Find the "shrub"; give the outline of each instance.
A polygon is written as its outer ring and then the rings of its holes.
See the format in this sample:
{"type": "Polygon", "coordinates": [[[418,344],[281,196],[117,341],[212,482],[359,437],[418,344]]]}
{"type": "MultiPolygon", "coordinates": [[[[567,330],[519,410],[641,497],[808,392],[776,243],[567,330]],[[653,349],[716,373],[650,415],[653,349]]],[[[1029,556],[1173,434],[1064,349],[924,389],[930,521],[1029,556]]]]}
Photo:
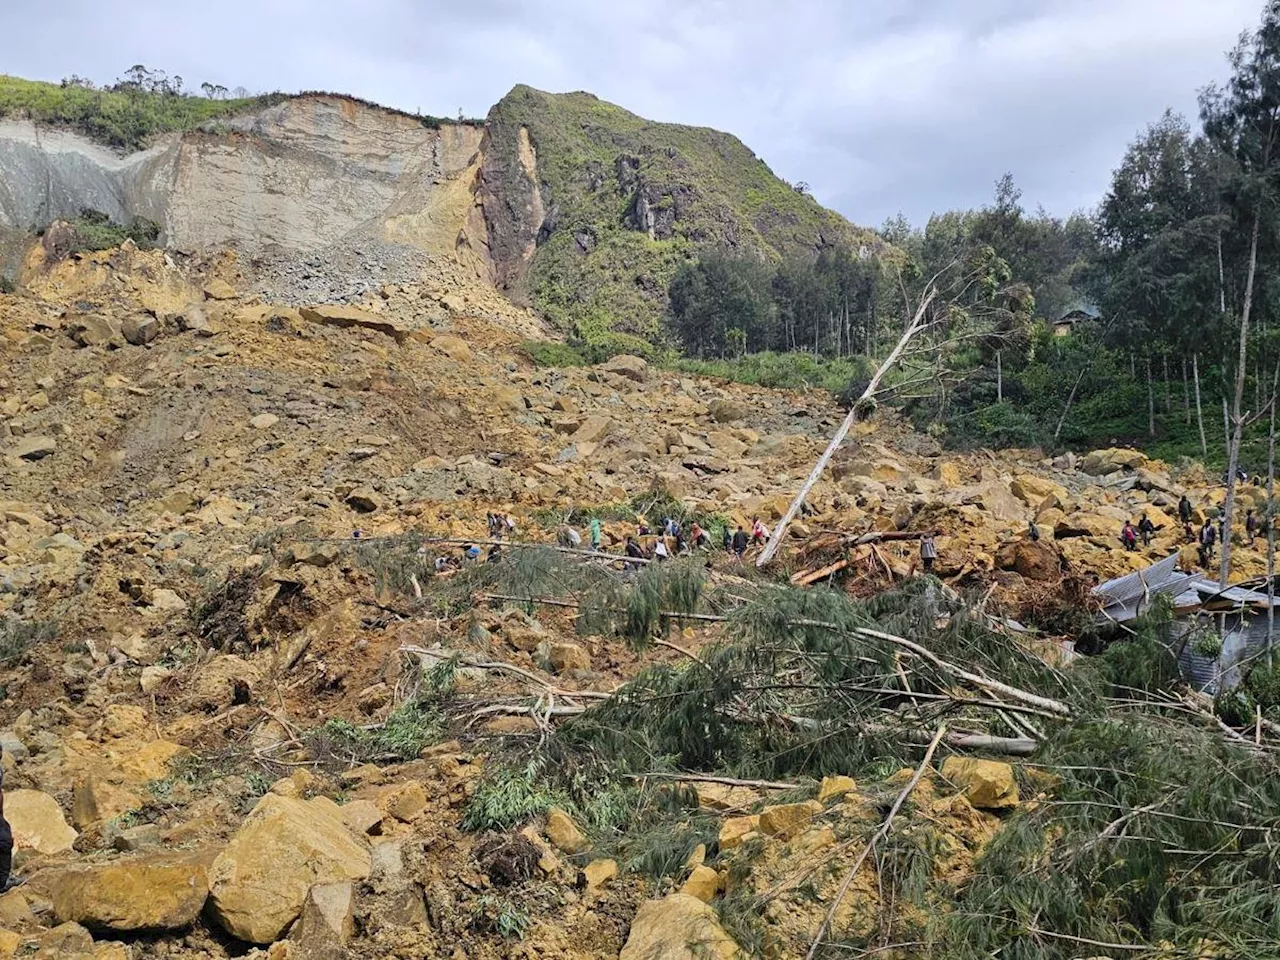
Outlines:
{"type": "Polygon", "coordinates": [[[416,759],[424,749],[438,740],[444,728],[443,716],[435,704],[425,700],[407,701],[391,713],[380,727],[362,728],[340,719],[331,719],[307,735],[308,749],[316,759],[353,763],[416,759]]]}
{"type": "Polygon", "coordinates": [[[34,622],[23,620],[12,614],[0,615],[0,663],[6,662],[20,658],[32,647],[52,639],[57,635],[57,629],[53,623],[40,621],[34,622]]]}
{"type": "Polygon", "coordinates": [[[556,803],[556,798],[549,790],[537,783],[535,771],[528,769],[506,769],[499,770],[481,781],[470,801],[463,819],[463,827],[470,831],[506,830],[548,810],[556,803]]]}
{"type": "Polygon", "coordinates": [[[0,275],[0,294],[11,294],[15,292],[16,288],[16,284],[14,280],[8,276],[0,275]]]}
{"type": "Polygon", "coordinates": [[[585,365],[587,361],[577,349],[566,343],[535,341],[525,341],[519,348],[520,352],[538,367],[568,367],[585,365]]]}

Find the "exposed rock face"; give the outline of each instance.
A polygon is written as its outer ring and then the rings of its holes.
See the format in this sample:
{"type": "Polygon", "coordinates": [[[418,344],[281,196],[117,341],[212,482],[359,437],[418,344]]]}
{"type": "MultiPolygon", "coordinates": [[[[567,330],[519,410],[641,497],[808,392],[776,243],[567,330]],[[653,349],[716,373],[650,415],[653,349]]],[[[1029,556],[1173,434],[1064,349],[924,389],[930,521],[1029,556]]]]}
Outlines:
{"type": "Polygon", "coordinates": [[[345,825],[335,805],[317,800],[308,801],[268,794],[261,800],[210,869],[210,904],[214,917],[230,934],[251,943],[272,943],[299,915],[312,885],[364,879],[371,871],[371,855],[368,845],[345,825]]]}
{"type": "Polygon", "coordinates": [[[40,887],[48,891],[57,918],[63,922],[77,922],[92,930],[101,929],[123,931],[183,929],[194,922],[204,905],[208,894],[207,855],[178,855],[161,854],[145,856],[100,866],[76,866],[53,872],[51,876],[39,875],[40,887]]]}
{"type": "Polygon", "coordinates": [[[677,893],[659,900],[646,902],[640,906],[633,921],[627,942],[619,956],[619,960],[730,960],[740,956],[739,948],[720,925],[715,911],[706,903],[691,894],[677,893]]]}

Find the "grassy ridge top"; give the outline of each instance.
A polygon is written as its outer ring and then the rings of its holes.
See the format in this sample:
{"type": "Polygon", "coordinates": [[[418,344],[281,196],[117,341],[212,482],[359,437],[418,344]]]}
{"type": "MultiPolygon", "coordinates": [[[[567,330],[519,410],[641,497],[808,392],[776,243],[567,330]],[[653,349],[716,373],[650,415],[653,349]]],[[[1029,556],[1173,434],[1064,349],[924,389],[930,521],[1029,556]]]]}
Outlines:
{"type": "Polygon", "coordinates": [[[184,94],[156,93],[142,90],[118,91],[32,81],[0,74],[0,117],[24,116],[36,122],[69,127],[98,142],[121,149],[134,150],[142,148],[150,137],[162,133],[192,129],[202,123],[278,102],[284,95],[276,94],[242,98],[214,99],[184,94]]]}
{"type": "Polygon", "coordinates": [[[647,339],[655,338],[666,303],[666,287],[679,265],[701,246],[723,246],[754,251],[768,260],[814,251],[826,245],[870,242],[871,236],[782,180],[736,137],[712,129],[649,121],[587,93],[550,94],[517,85],[489,114],[490,133],[503,149],[517,149],[514,139],[524,126],[535,149],[545,205],[554,223],[542,238],[528,276],[528,289],[534,304],[563,329],[588,339],[620,333],[647,339]]]}

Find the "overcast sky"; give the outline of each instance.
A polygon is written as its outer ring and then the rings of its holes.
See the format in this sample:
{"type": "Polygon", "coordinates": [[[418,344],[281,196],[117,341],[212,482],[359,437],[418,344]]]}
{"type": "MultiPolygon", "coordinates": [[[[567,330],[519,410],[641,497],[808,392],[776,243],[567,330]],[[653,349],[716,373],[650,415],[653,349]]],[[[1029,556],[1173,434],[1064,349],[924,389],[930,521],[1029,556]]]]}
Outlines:
{"type": "Polygon", "coordinates": [[[346,92],[410,111],[480,116],[516,82],[552,91],[587,90],[649,118],[718,127],[738,135],[782,177],[809,183],[817,197],[858,223],[875,226],[899,211],[919,223],[932,211],[983,204],[1003,171],[1012,171],[1028,206],[1062,214],[1094,205],[1128,141],[1168,106],[1194,116],[1197,89],[1226,74],[1224,52],[1260,17],[1261,0],[729,0],[462,0],[220,0],[203,4],[178,0],[67,0],[44,4],[8,0],[0,17],[0,72],[56,81],[73,73],[107,83],[138,61],[180,75],[195,89],[203,80],[256,91],[318,89],[346,92]]]}

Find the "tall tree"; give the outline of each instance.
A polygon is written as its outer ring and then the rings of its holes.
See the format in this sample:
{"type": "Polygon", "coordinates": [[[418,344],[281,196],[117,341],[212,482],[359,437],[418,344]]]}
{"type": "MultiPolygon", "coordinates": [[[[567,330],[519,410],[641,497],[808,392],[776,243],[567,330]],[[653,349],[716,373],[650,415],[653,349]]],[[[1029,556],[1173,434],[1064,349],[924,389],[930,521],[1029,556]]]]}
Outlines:
{"type": "Polygon", "coordinates": [[[1224,506],[1224,535],[1220,579],[1225,584],[1230,570],[1231,536],[1240,445],[1245,420],[1244,393],[1248,356],[1249,330],[1254,303],[1259,247],[1265,226],[1270,231],[1280,177],[1280,0],[1266,0],[1259,29],[1243,36],[1230,56],[1232,76],[1225,86],[1210,86],[1201,95],[1201,114],[1207,138],[1226,156],[1235,161],[1235,174],[1228,182],[1228,198],[1238,231],[1245,231],[1248,246],[1247,263],[1239,322],[1239,333],[1230,424],[1227,491],[1224,506]]]}

